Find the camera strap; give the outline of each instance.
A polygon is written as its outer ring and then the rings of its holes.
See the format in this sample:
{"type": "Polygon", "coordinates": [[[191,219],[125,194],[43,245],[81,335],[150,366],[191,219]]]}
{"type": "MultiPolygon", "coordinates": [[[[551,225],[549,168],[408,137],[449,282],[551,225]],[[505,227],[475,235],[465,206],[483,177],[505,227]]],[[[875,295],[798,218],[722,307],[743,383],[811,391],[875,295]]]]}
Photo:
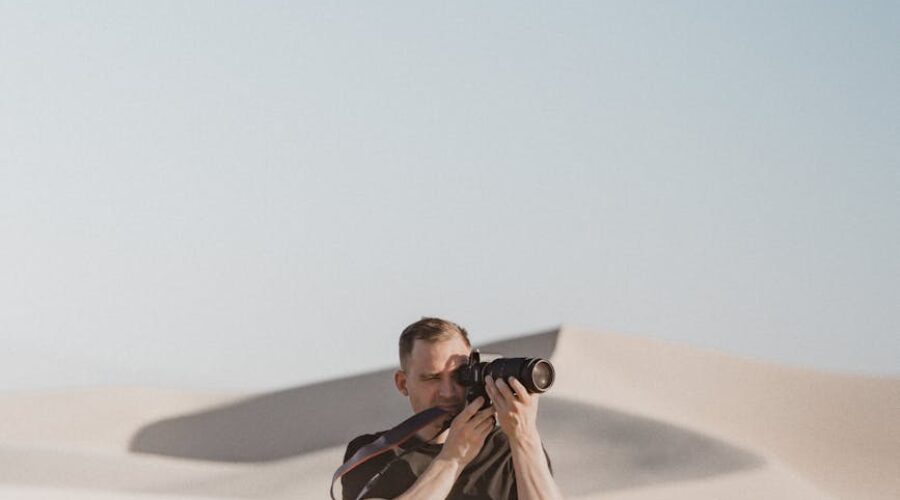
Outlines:
{"type": "Polygon", "coordinates": [[[398,425],[382,434],[374,441],[360,448],[343,464],[334,472],[330,490],[331,498],[334,499],[334,484],[344,475],[363,463],[389,450],[397,448],[413,436],[420,430],[434,423],[448,414],[447,410],[437,407],[433,407],[418,413],[405,420],[398,425]]]}

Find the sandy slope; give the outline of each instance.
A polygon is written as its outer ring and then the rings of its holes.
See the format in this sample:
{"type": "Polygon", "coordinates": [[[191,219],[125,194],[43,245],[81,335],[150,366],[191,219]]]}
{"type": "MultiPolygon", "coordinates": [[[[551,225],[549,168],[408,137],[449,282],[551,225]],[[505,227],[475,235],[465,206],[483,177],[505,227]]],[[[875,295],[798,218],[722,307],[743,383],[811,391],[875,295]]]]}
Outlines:
{"type": "Polygon", "coordinates": [[[789,471],[777,466],[768,464],[764,467],[747,472],[723,475],[708,479],[682,482],[659,486],[594,495],[585,498],[594,498],[608,500],[657,500],[680,499],[714,499],[747,500],[774,499],[809,500],[832,498],[789,471]]]}
{"type": "Polygon", "coordinates": [[[22,444],[53,448],[58,447],[125,451],[134,433],[147,423],[173,415],[186,413],[223,404],[239,399],[243,395],[234,393],[212,393],[123,387],[117,388],[55,390],[0,394],[0,410],[3,416],[3,424],[0,428],[0,444],[22,444]]]}
{"type": "MultiPolygon", "coordinates": [[[[754,362],[650,340],[565,328],[556,335],[515,339],[500,344],[510,354],[550,354],[558,368],[558,382],[542,405],[542,433],[559,469],[558,479],[572,498],[631,500],[722,498],[812,499],[817,498],[875,499],[900,498],[900,380],[836,375],[754,362]]],[[[264,395],[214,394],[129,388],[0,394],[0,499],[208,499],[244,498],[297,499],[326,497],[330,476],[340,459],[347,420],[316,422],[316,439],[327,433],[335,443],[309,451],[300,435],[289,444],[305,451],[287,458],[263,462],[196,460],[166,456],[164,445],[152,454],[130,452],[135,436],[148,429],[170,441],[188,433],[204,446],[224,436],[204,432],[217,425],[229,433],[248,428],[236,445],[272,446],[270,437],[246,424],[273,410],[285,413],[285,422],[304,417],[309,400],[349,386],[379,387],[388,370],[343,382],[264,395]]]]}
{"type": "Polygon", "coordinates": [[[739,359],[717,353],[697,350],[650,340],[567,328],[561,333],[554,359],[561,367],[557,393],[650,416],[721,437],[783,463],[824,490],[840,498],[857,499],[900,499],[900,380],[894,379],[829,374],[739,359]]]}

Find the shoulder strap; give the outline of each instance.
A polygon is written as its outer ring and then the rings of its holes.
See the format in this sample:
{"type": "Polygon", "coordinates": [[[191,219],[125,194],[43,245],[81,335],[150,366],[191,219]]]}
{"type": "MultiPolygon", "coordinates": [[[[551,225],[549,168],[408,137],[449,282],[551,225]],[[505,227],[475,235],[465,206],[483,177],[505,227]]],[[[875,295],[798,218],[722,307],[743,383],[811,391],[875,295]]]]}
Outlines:
{"type": "Polygon", "coordinates": [[[330,493],[332,500],[334,500],[334,484],[344,475],[356,467],[376,456],[398,447],[414,435],[418,431],[445,416],[449,412],[439,407],[433,407],[416,414],[389,430],[380,435],[376,440],[360,448],[343,464],[335,471],[331,484],[330,493]]]}

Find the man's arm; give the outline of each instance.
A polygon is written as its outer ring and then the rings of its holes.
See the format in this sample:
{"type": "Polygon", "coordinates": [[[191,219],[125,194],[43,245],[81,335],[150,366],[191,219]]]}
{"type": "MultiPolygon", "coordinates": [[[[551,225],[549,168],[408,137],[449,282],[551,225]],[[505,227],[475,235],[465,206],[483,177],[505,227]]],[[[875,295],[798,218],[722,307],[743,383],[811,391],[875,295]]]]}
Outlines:
{"type": "Polygon", "coordinates": [[[493,420],[494,408],[489,408],[479,411],[484,400],[480,397],[465,407],[461,413],[454,418],[450,426],[448,436],[442,450],[410,488],[396,500],[418,500],[445,499],[452,489],[455,482],[463,469],[480,451],[488,434],[495,424],[493,420]]]}
{"type": "Polygon", "coordinates": [[[501,379],[494,381],[491,377],[487,377],[486,389],[496,411],[498,420],[510,443],[518,497],[522,500],[552,499],[559,500],[563,498],[560,489],[553,478],[543,450],[536,423],[537,418],[538,396],[529,394],[525,387],[514,377],[510,377],[509,385],[501,379]]]}

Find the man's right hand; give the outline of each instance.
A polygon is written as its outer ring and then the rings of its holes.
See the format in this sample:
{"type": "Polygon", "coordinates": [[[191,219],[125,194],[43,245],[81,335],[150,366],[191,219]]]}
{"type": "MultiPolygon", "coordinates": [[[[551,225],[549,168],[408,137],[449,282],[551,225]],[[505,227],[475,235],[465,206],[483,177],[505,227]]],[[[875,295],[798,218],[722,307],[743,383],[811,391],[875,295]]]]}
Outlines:
{"type": "Polygon", "coordinates": [[[489,407],[479,411],[484,401],[483,397],[479,397],[470,403],[452,420],[447,438],[440,453],[439,458],[456,461],[463,467],[476,457],[483,445],[486,437],[494,426],[494,407],[489,407]]]}
{"type": "Polygon", "coordinates": [[[493,406],[479,411],[484,399],[480,397],[468,405],[452,420],[446,441],[438,455],[405,493],[398,497],[397,500],[418,500],[428,498],[446,498],[464,467],[476,457],[482,448],[486,437],[494,426],[493,406]]]}

